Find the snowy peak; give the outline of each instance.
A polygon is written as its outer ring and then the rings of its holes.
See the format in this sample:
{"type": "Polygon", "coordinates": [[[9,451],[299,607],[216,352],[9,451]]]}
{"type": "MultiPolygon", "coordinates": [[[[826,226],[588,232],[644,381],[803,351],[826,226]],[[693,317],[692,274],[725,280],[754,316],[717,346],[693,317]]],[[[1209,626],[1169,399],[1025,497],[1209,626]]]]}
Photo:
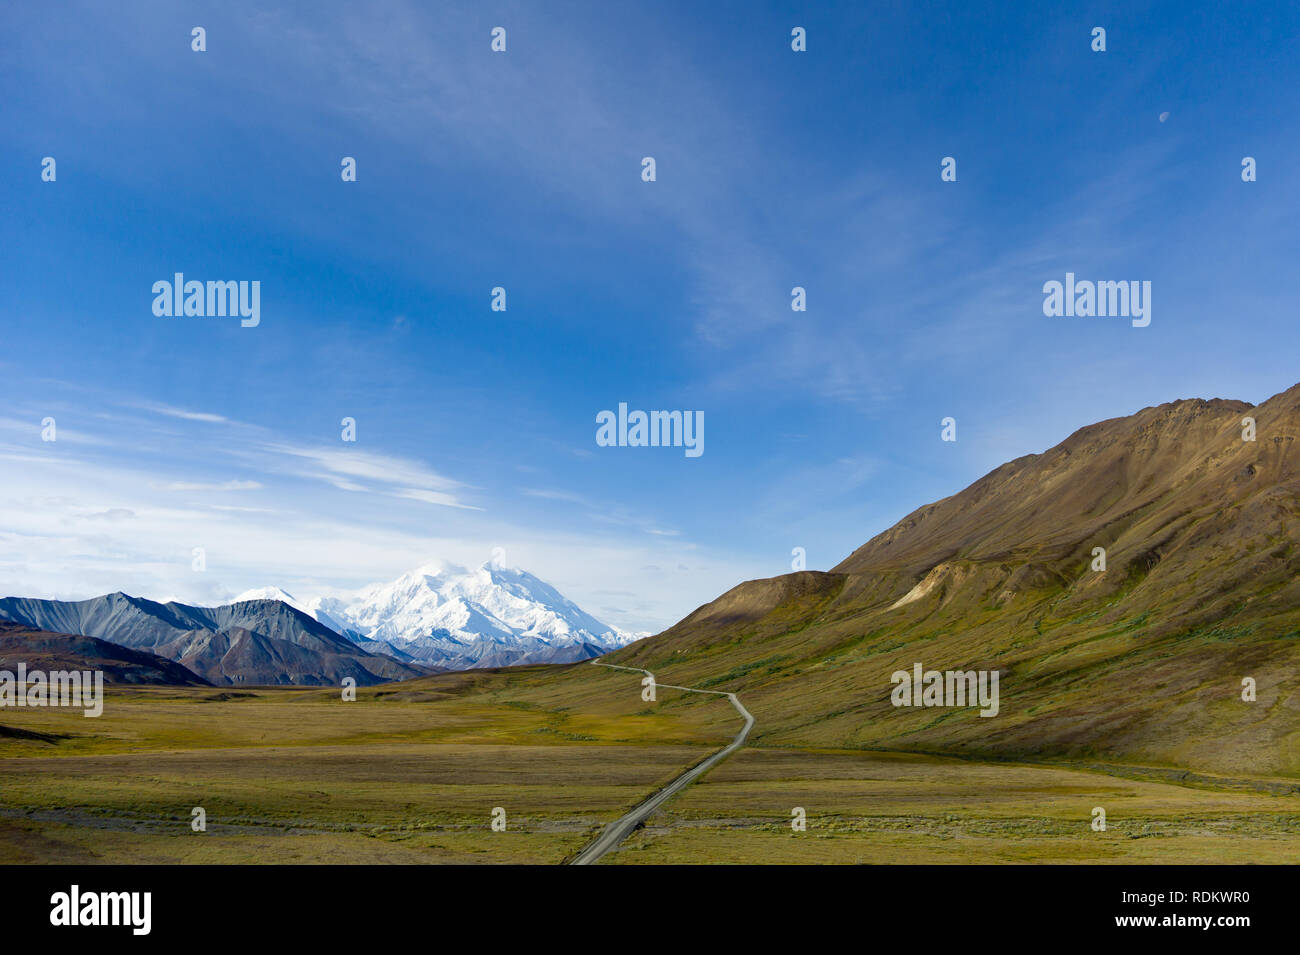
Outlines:
{"type": "Polygon", "coordinates": [[[489,562],[471,570],[444,563],[426,564],[388,583],[371,585],[350,596],[299,601],[280,588],[270,587],[243,593],[237,600],[277,599],[296,607],[372,652],[388,652],[406,658],[457,668],[543,662],[570,662],[595,656],[627,644],[641,635],[624,634],[591,616],[548,584],[526,571],[489,562]]]}

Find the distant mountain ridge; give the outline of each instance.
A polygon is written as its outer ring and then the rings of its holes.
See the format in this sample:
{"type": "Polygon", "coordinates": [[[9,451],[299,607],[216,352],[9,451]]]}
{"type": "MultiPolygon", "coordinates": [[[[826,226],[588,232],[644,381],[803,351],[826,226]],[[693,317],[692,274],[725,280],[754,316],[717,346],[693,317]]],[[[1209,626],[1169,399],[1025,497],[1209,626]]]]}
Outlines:
{"type": "Polygon", "coordinates": [[[428,564],[384,584],[374,584],[344,598],[312,598],[299,600],[278,587],[271,587],[245,592],[235,600],[274,599],[287,603],[348,638],[367,651],[386,653],[396,658],[451,669],[485,668],[536,663],[567,663],[595,657],[636,640],[643,635],[626,633],[597,620],[544,581],[525,571],[489,562],[470,570],[449,564],[428,564]]]}
{"type": "Polygon", "coordinates": [[[36,670],[47,672],[59,670],[97,670],[103,673],[105,682],[111,684],[147,684],[181,686],[205,686],[209,683],[182,665],[145,651],[136,650],[97,638],[36,630],[24,624],[0,620],[0,669],[14,671],[19,663],[25,664],[29,672],[36,670]]]}
{"type": "Polygon", "coordinates": [[[425,675],[432,669],[408,664],[389,656],[368,653],[303,612],[279,601],[259,600],[206,608],[171,602],[164,604],[118,592],[87,600],[70,602],[13,597],[0,599],[0,618],[45,631],[91,637],[134,649],[141,649],[176,662],[215,685],[340,685],[344,678],[353,677],[360,686],[425,675]]]}
{"type": "Polygon", "coordinates": [[[300,601],[278,587],[249,591],[224,606],[200,607],[175,602],[161,603],[119,592],[77,602],[11,597],[0,599],[0,618],[43,631],[87,637],[148,652],[180,664],[204,680],[219,685],[337,685],[350,676],[361,686],[416,677],[443,670],[575,662],[599,656],[639,638],[601,623],[537,577],[518,569],[486,564],[472,571],[450,565],[426,565],[387,584],[370,585],[347,598],[316,598],[300,601]]]}

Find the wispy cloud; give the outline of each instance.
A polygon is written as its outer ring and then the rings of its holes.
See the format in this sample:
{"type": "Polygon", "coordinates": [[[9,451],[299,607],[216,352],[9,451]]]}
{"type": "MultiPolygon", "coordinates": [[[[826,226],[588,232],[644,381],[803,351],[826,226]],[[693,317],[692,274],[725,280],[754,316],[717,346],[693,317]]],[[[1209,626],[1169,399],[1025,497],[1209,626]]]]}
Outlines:
{"type": "Polygon", "coordinates": [[[213,413],[194,411],[162,404],[143,404],[138,407],[162,415],[183,420],[220,424],[230,422],[225,416],[213,413]]]}
{"type": "Polygon", "coordinates": [[[71,459],[53,453],[29,452],[20,468],[0,468],[0,508],[8,515],[0,534],[0,593],[77,599],[118,590],[154,598],[175,597],[189,603],[219,603],[246,589],[274,584],[295,592],[336,593],[391,578],[435,559],[469,566],[488,560],[494,546],[505,545],[511,563],[529,568],[608,623],[634,629],[662,628],[675,621],[681,599],[701,603],[746,572],[719,558],[700,562],[692,573],[670,573],[656,581],[638,604],[612,608],[594,592],[618,588],[648,563],[673,567],[683,544],[631,543],[624,534],[581,533],[570,527],[528,529],[487,515],[440,491],[383,484],[371,495],[345,495],[377,501],[372,511],[350,506],[328,482],[317,482],[319,490],[303,489],[296,473],[268,474],[256,492],[267,507],[188,501],[178,506],[154,488],[201,487],[205,482],[163,477],[154,461],[71,459]],[[441,520],[433,533],[421,510],[431,503],[469,520],[454,528],[441,520]],[[203,547],[208,570],[198,574],[190,567],[193,547],[203,547]]]}
{"type": "Polygon", "coordinates": [[[455,492],[467,488],[465,484],[447,477],[419,462],[405,458],[366,451],[351,446],[339,449],[295,445],[286,443],[267,443],[261,447],[273,463],[277,459],[289,461],[288,471],[300,477],[323,481],[343,490],[358,492],[372,491],[449,507],[472,509],[480,509],[460,499],[455,492]]]}
{"type": "Polygon", "coordinates": [[[452,495],[442,492],[412,488],[402,488],[392,492],[393,496],[435,505],[471,510],[481,510],[481,508],[461,502],[452,495]]]}
{"type": "Polygon", "coordinates": [[[179,481],[149,485],[155,490],[180,492],[184,491],[193,492],[213,491],[218,492],[245,491],[262,489],[263,485],[256,481],[248,481],[232,480],[219,483],[214,483],[179,481]]]}
{"type": "Polygon", "coordinates": [[[573,492],[553,489],[542,489],[526,488],[521,491],[523,495],[540,499],[565,502],[585,507],[594,508],[594,503],[589,499],[573,492]]]}

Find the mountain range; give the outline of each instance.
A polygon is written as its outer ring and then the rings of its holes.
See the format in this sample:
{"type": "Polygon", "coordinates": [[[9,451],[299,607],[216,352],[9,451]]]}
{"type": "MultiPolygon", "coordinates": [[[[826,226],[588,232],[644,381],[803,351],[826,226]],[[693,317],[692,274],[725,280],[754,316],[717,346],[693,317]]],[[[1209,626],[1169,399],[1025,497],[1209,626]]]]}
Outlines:
{"type": "Polygon", "coordinates": [[[448,565],[427,565],[388,583],[372,585],[350,596],[298,600],[276,587],[243,593],[228,605],[210,608],[158,602],[119,593],[73,602],[12,597],[0,599],[0,619],[52,634],[86,637],[148,652],[181,665],[189,673],[214,684],[288,685],[337,685],[350,676],[361,686],[421,676],[444,670],[574,662],[598,656],[638,638],[600,623],[545,582],[525,571],[487,564],[472,571],[448,565]]]}

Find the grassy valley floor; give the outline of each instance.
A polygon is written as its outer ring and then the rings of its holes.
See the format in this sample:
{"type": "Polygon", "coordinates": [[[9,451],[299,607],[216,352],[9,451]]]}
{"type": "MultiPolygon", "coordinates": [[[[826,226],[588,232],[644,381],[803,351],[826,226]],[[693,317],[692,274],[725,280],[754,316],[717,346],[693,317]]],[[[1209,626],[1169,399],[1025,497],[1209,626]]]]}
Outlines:
{"type": "MultiPolygon", "coordinates": [[[[730,738],[737,728],[734,712],[722,698],[685,698],[663,689],[657,703],[642,703],[635,677],[587,666],[448,675],[365,690],[346,704],[334,689],[110,688],[103,717],[87,720],[77,710],[0,710],[0,863],[561,863],[602,827],[730,738]],[[191,809],[206,811],[207,832],[191,831],[191,809]],[[490,828],[496,807],[506,810],[506,831],[490,828]],[[575,700],[575,685],[591,691],[575,700]]],[[[1300,853],[1300,799],[1288,781],[1201,778],[1192,786],[1068,766],[995,763],[907,754],[758,746],[741,751],[669,803],[605,863],[695,862],[938,863],[1009,862],[1293,862],[1300,853]],[[808,831],[790,831],[792,808],[804,807],[808,831]],[[1106,809],[1107,831],[1092,831],[1092,810],[1106,809]]]]}
{"type": "Polygon", "coordinates": [[[667,805],[605,861],[619,863],[830,863],[853,864],[1121,863],[1201,864],[1295,862],[1300,854],[1300,794],[1281,795],[1174,785],[1051,766],[980,762],[910,754],[845,751],[752,749],[740,752],[667,805]],[[806,831],[792,831],[792,809],[805,809],[806,831]],[[1105,809],[1106,831],[1092,830],[1093,809],[1105,809]]]}

